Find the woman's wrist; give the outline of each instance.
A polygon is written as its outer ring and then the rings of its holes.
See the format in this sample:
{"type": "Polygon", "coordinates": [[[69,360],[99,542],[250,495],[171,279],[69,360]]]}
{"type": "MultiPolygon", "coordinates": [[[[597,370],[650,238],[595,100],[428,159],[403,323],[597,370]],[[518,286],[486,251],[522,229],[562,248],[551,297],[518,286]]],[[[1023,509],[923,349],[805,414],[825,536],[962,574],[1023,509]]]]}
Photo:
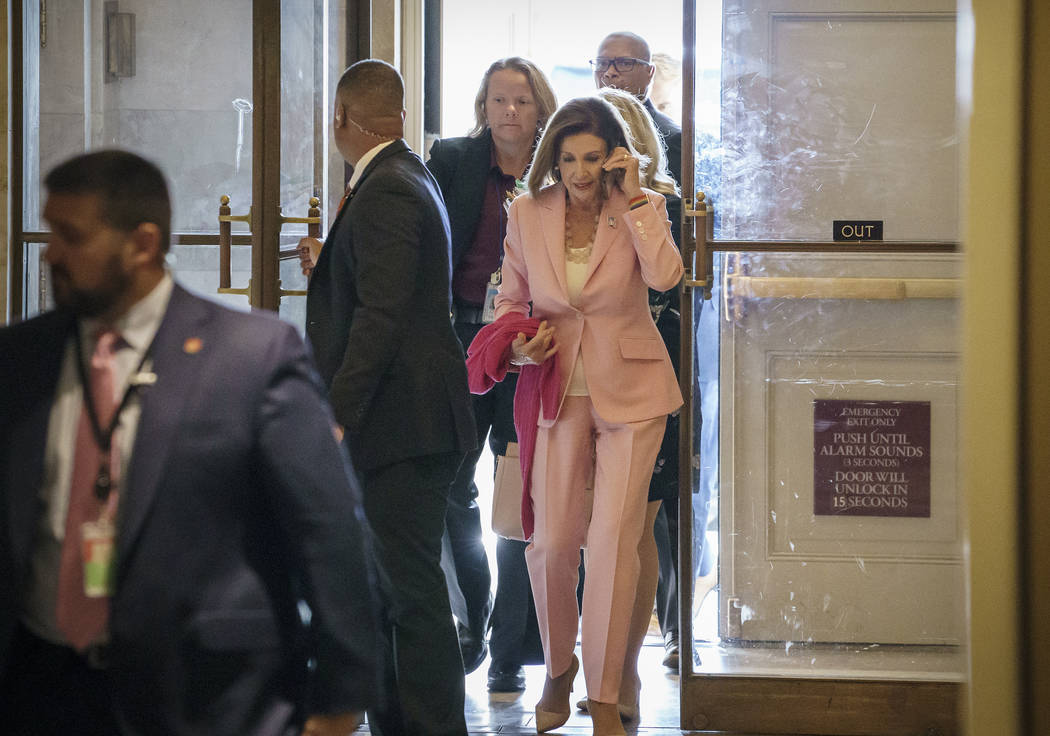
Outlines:
{"type": "Polygon", "coordinates": [[[528,364],[528,359],[525,354],[516,350],[513,344],[508,347],[507,354],[507,361],[512,366],[519,367],[528,364]]]}
{"type": "Polygon", "coordinates": [[[637,195],[629,197],[629,210],[633,210],[642,207],[648,203],[648,199],[644,193],[639,192],[637,195]]]}

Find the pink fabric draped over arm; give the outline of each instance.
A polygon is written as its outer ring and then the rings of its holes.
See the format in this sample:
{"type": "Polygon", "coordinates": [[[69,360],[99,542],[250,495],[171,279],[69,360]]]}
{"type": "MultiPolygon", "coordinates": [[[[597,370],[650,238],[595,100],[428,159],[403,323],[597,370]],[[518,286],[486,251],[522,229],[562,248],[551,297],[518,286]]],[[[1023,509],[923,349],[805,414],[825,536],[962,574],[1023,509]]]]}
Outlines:
{"type": "MultiPolygon", "coordinates": [[[[531,468],[537,433],[537,425],[541,407],[547,419],[555,417],[561,393],[557,354],[540,365],[527,365],[521,367],[514,400],[514,422],[519,445],[523,490],[521,516],[525,538],[530,539],[534,526],[534,518],[531,494],[531,468]]],[[[536,334],[541,320],[510,312],[480,330],[467,350],[468,383],[472,393],[482,394],[504,379],[512,367],[509,362],[509,348],[519,332],[531,337],[536,334]]]]}

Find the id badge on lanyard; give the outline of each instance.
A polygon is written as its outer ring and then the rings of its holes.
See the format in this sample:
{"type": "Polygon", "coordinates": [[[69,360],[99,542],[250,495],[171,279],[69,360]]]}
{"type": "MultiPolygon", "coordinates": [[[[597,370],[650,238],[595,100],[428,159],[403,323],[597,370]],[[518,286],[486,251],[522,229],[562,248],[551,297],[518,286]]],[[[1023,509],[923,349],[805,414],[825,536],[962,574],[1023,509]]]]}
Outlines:
{"type": "Polygon", "coordinates": [[[482,312],[481,320],[483,324],[489,324],[495,321],[494,306],[494,300],[498,292],[498,288],[501,282],[501,269],[499,269],[491,274],[486,290],[486,295],[482,312]]]}
{"type": "Polygon", "coordinates": [[[110,519],[103,517],[96,521],[84,523],[81,527],[84,595],[89,598],[107,597],[113,595],[114,585],[115,526],[110,519]]]}

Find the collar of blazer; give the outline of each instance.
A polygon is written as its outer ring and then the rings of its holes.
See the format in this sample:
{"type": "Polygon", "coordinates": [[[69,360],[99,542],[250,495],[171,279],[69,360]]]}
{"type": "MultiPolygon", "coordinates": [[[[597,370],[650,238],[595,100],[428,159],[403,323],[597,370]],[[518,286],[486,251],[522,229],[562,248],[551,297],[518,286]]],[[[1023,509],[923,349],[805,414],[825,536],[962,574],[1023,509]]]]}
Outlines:
{"type": "Polygon", "coordinates": [[[404,139],[395,139],[375,155],[373,159],[369,162],[356,183],[348,198],[348,202],[361,187],[364,182],[377,167],[381,165],[383,161],[394,155],[411,150],[404,139]]]}
{"type": "MultiPolygon", "coordinates": [[[[352,190],[348,193],[328,231],[329,237],[336,228],[349,208],[349,205],[367,177],[385,160],[391,156],[411,150],[403,139],[398,139],[393,141],[379,152],[368,164],[352,190]]],[[[320,255],[324,258],[324,248],[320,255]]]]}
{"type": "MultiPolygon", "coordinates": [[[[540,210],[545,243],[553,268],[563,292],[568,300],[564,247],[565,243],[566,193],[565,184],[558,182],[542,188],[537,198],[540,210]]],[[[615,189],[603,204],[584,283],[584,288],[616,240],[623,237],[630,238],[630,232],[620,222],[621,217],[628,209],[629,204],[627,198],[619,189],[615,189]]]]}

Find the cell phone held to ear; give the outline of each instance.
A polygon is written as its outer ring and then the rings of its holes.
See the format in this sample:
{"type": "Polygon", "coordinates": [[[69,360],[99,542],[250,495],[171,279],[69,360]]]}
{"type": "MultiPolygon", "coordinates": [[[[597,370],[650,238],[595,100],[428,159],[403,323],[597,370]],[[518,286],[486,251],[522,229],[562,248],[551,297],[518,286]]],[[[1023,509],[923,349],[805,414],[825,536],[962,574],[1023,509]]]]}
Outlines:
{"type": "Polygon", "coordinates": [[[602,188],[606,197],[610,196],[614,189],[618,188],[622,191],[623,187],[623,183],[625,176],[625,171],[620,168],[610,170],[602,170],[601,177],[602,188]]]}

